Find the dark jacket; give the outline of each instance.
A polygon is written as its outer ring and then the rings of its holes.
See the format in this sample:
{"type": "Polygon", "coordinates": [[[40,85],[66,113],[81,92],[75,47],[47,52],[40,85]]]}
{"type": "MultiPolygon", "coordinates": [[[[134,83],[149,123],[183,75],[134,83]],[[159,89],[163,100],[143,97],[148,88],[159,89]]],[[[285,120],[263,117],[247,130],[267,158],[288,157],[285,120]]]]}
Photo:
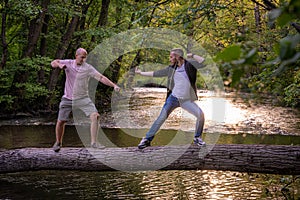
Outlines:
{"type": "MultiPolygon", "coordinates": [[[[191,86],[191,90],[190,92],[191,96],[186,98],[193,101],[198,99],[197,93],[196,82],[197,74],[197,70],[198,68],[202,68],[203,66],[202,64],[194,60],[190,61],[186,60],[184,62],[185,70],[189,79],[191,86]]],[[[177,67],[177,65],[169,65],[169,66],[165,68],[154,72],[153,76],[156,77],[162,77],[166,76],[168,77],[167,86],[167,99],[172,92],[173,87],[174,89],[174,74],[177,67]]]]}

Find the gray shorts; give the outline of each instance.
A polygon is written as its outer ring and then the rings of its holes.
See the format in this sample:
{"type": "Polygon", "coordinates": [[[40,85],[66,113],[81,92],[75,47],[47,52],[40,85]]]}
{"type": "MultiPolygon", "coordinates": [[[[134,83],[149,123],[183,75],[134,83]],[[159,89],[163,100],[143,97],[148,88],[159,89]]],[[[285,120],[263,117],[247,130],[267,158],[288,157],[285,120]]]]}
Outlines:
{"type": "Polygon", "coordinates": [[[86,116],[90,116],[93,113],[98,111],[95,106],[95,105],[90,98],[86,97],[87,98],[83,98],[76,100],[70,100],[66,98],[63,97],[61,100],[59,107],[58,120],[63,121],[68,121],[70,116],[70,113],[74,110],[78,109],[83,111],[84,112],[86,116]]]}

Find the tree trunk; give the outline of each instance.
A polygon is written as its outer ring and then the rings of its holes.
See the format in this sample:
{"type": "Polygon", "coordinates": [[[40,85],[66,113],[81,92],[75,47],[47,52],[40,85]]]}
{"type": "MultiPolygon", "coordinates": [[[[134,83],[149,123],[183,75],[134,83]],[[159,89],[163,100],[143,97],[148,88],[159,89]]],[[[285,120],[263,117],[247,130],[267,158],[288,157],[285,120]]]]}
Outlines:
{"type": "MultiPolygon", "coordinates": [[[[41,56],[45,56],[46,55],[47,45],[47,41],[45,36],[47,35],[48,31],[48,24],[50,20],[50,16],[48,15],[46,15],[44,21],[42,29],[42,36],[40,44],[40,54],[41,56]]],[[[44,64],[38,72],[38,82],[42,84],[45,84],[46,80],[45,79],[45,71],[44,69],[45,67],[44,64]]]]}
{"type": "MultiPolygon", "coordinates": [[[[42,12],[34,19],[30,21],[29,31],[28,36],[28,42],[26,46],[23,51],[23,55],[22,58],[32,57],[37,45],[40,35],[45,16],[46,16],[47,11],[50,0],[43,0],[42,3],[42,12]]],[[[24,105],[24,98],[26,94],[26,88],[24,84],[25,83],[27,82],[29,74],[29,70],[25,69],[26,70],[18,70],[14,75],[12,85],[10,90],[13,91],[13,96],[17,97],[14,102],[14,107],[16,111],[17,109],[27,107],[27,104],[24,105]]]]}
{"type": "MultiPolygon", "coordinates": [[[[102,0],[102,3],[101,10],[97,24],[96,28],[97,27],[102,27],[106,26],[108,19],[108,13],[110,2],[110,0],[102,0]]],[[[96,37],[94,36],[92,36],[91,41],[92,43],[96,42],[96,37]]]]}
{"type": "Polygon", "coordinates": [[[257,4],[255,4],[254,13],[255,11],[255,18],[256,30],[257,34],[260,34],[261,32],[261,21],[260,12],[259,5],[257,4]]]}
{"type": "MultiPolygon", "coordinates": [[[[72,38],[73,34],[75,31],[77,24],[79,20],[79,16],[78,15],[74,15],[76,16],[73,16],[71,21],[66,32],[62,38],[60,47],[57,51],[55,57],[57,59],[61,59],[65,53],[72,38]]],[[[49,82],[48,86],[48,90],[53,91],[55,87],[58,80],[58,77],[61,70],[59,68],[55,68],[51,73],[49,82]]]]}
{"type": "Polygon", "coordinates": [[[51,0],[43,0],[42,5],[42,11],[37,18],[30,21],[30,24],[28,36],[28,43],[24,50],[23,58],[24,57],[32,57],[33,54],[39,39],[40,35],[43,25],[44,19],[46,15],[50,1],[51,0]]]}
{"type": "Polygon", "coordinates": [[[31,148],[7,150],[0,151],[0,173],[34,170],[72,170],[95,171],[120,170],[129,171],[154,170],[225,170],[242,172],[300,175],[300,146],[270,145],[234,145],[208,145],[205,147],[200,147],[193,145],[189,147],[180,146],[150,147],[139,151],[137,147],[119,148],[108,148],[95,150],[83,148],[62,148],[59,153],[55,153],[52,149],[40,148],[31,148]],[[169,159],[170,163],[164,166],[157,167],[169,159]],[[182,153],[176,158],[177,152],[182,153]]]}
{"type": "MultiPolygon", "coordinates": [[[[112,68],[112,75],[111,79],[113,82],[117,82],[118,80],[120,70],[122,61],[123,59],[123,55],[120,56],[120,57],[111,64],[112,68]]],[[[118,24],[121,22],[122,7],[119,2],[118,3],[115,9],[116,13],[115,20],[117,25],[118,24]]],[[[117,49],[116,50],[118,54],[120,53],[119,51],[121,50],[117,49]]]]}
{"type": "MultiPolygon", "coordinates": [[[[90,2],[86,1],[84,2],[81,7],[82,11],[82,14],[79,21],[78,22],[77,26],[76,31],[83,31],[87,29],[86,24],[86,20],[88,15],[88,11],[93,2],[93,0],[88,1],[90,2]]],[[[79,35],[69,48],[72,49],[79,49],[77,48],[82,47],[82,42],[84,37],[83,37],[80,35],[79,35]]],[[[89,52],[90,49],[86,48],[87,51],[89,52]]]]}
{"type": "Polygon", "coordinates": [[[1,28],[2,50],[2,56],[0,66],[0,70],[4,68],[6,64],[8,55],[8,45],[6,41],[6,25],[7,11],[4,9],[7,9],[8,0],[5,0],[4,3],[2,10],[2,24],[1,28]]]}

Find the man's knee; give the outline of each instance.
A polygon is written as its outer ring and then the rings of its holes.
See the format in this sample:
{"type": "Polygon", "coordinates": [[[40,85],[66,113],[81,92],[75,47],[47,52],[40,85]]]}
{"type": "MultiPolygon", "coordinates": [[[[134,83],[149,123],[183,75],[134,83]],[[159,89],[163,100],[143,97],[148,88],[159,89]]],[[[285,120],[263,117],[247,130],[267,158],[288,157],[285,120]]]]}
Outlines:
{"type": "Polygon", "coordinates": [[[64,126],[66,123],[66,121],[62,120],[57,120],[57,125],[60,126],[64,126]]]}
{"type": "Polygon", "coordinates": [[[199,118],[200,120],[204,120],[205,118],[204,114],[202,110],[200,110],[199,118]]]}
{"type": "Polygon", "coordinates": [[[198,120],[204,120],[204,114],[201,109],[200,109],[195,116],[196,116],[198,120]]]}
{"type": "Polygon", "coordinates": [[[95,121],[99,120],[100,115],[99,114],[98,112],[95,112],[90,115],[90,119],[93,121],[95,121]]]}

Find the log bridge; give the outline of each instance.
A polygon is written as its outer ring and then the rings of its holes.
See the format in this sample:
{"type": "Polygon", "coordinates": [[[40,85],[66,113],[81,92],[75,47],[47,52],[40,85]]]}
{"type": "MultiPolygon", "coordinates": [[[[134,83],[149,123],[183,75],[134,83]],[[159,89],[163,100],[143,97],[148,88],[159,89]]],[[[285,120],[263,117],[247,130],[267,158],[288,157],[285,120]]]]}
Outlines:
{"type": "Polygon", "coordinates": [[[134,171],[159,170],[224,170],[253,173],[266,173],[277,174],[300,175],[300,146],[276,145],[252,145],[230,144],[208,145],[205,147],[199,147],[194,145],[184,146],[156,146],[150,147],[140,150],[135,147],[120,148],[116,147],[101,149],[77,148],[63,147],[57,154],[50,148],[30,148],[12,149],[8,150],[4,149],[0,149],[0,173],[3,173],[38,170],[71,170],[94,171],[109,171],[113,170],[134,171]]]}

